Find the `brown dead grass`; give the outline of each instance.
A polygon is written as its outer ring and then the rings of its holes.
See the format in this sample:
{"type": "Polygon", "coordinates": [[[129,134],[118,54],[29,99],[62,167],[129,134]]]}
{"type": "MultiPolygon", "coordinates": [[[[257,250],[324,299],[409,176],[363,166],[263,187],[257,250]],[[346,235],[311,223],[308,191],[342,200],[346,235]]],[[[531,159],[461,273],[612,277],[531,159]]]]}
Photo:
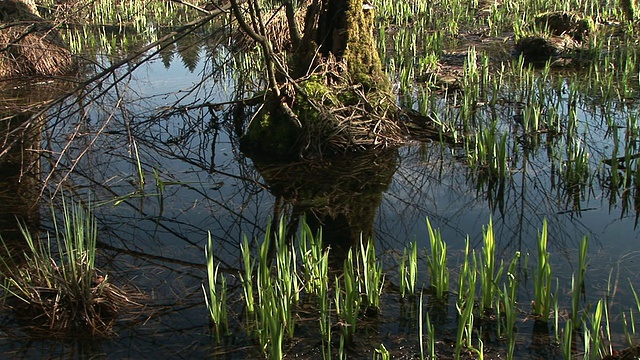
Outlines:
{"type": "Polygon", "coordinates": [[[30,76],[51,76],[69,74],[74,68],[74,61],[70,51],[53,25],[32,12],[28,5],[20,1],[14,0],[7,0],[0,3],[0,78],[10,78],[30,76]]]}

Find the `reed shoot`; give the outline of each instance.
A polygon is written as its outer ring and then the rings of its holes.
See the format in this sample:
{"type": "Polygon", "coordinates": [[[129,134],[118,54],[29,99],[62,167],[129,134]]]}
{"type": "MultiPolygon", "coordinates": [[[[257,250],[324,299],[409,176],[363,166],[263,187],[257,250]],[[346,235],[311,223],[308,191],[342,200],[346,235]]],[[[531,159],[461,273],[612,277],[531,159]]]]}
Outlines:
{"type": "Polygon", "coordinates": [[[496,296],[500,291],[498,284],[502,275],[503,267],[501,263],[498,267],[496,263],[495,251],[496,241],[494,235],[492,219],[489,219],[489,225],[483,233],[483,242],[482,255],[480,258],[480,277],[481,299],[481,304],[484,311],[489,311],[493,309],[496,296]]]}
{"type": "Polygon", "coordinates": [[[415,295],[418,269],[418,252],[417,241],[411,242],[409,252],[405,247],[400,267],[400,292],[402,297],[406,297],[407,293],[411,296],[415,295]]]}
{"type": "Polygon", "coordinates": [[[205,257],[207,261],[208,289],[203,284],[203,289],[205,296],[205,301],[211,319],[214,325],[214,330],[217,340],[220,341],[220,333],[226,333],[228,329],[226,287],[226,279],[224,275],[219,277],[219,264],[215,265],[213,250],[214,249],[211,234],[209,231],[207,244],[205,248],[205,257]],[[218,281],[220,284],[218,287],[218,281]]]}
{"type": "Polygon", "coordinates": [[[534,298],[533,311],[540,321],[547,322],[550,314],[552,294],[551,293],[551,274],[550,255],[547,250],[548,234],[548,227],[546,219],[544,219],[542,231],[538,235],[538,258],[536,271],[534,279],[534,298]]]}
{"type": "Polygon", "coordinates": [[[429,271],[431,278],[431,287],[437,299],[444,300],[446,294],[449,288],[449,271],[447,267],[447,247],[446,242],[443,241],[440,230],[434,230],[428,218],[427,221],[427,227],[429,232],[430,248],[430,253],[427,253],[427,260],[429,271]]]}

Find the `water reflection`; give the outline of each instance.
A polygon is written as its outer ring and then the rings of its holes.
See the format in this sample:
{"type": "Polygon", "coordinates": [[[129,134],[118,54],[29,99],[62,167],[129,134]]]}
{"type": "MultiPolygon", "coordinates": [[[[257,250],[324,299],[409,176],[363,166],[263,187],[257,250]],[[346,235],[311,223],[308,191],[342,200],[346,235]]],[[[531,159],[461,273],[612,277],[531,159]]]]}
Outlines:
{"type": "Polygon", "coordinates": [[[289,207],[292,221],[291,232],[296,232],[298,219],[303,215],[307,223],[315,233],[322,227],[323,243],[331,248],[331,261],[340,267],[349,249],[359,244],[361,238],[366,240],[374,235],[375,216],[378,211],[383,195],[390,183],[397,168],[398,153],[396,149],[368,153],[351,153],[343,156],[289,163],[275,163],[263,160],[254,160],[255,167],[269,187],[269,191],[275,198],[274,218],[278,218],[289,207]]]}
{"type": "Polygon", "coordinates": [[[7,114],[0,124],[0,135],[4,143],[2,147],[4,153],[0,160],[0,201],[3,205],[0,209],[0,229],[2,237],[6,240],[10,238],[20,238],[16,220],[23,222],[31,228],[37,228],[39,210],[38,206],[40,189],[39,182],[40,169],[38,149],[40,144],[41,130],[25,131],[28,122],[32,121],[29,114],[22,114],[18,113],[7,114]]]}
{"type": "Polygon", "coordinates": [[[61,81],[53,81],[36,83],[27,81],[0,82],[0,153],[0,204],[0,234],[4,239],[15,238],[21,239],[16,222],[21,222],[30,229],[38,229],[40,214],[40,198],[42,194],[42,177],[41,156],[43,151],[42,144],[43,134],[47,120],[46,114],[41,113],[41,109],[48,102],[63,94],[72,87],[72,83],[61,81]]]}

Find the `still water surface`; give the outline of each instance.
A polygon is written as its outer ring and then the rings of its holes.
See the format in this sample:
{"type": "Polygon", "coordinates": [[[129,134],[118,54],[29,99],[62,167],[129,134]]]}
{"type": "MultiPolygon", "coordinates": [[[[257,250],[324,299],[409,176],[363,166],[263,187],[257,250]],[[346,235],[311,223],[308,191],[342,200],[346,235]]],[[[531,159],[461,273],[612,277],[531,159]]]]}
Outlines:
{"type": "MultiPolygon", "coordinates": [[[[203,248],[210,230],[215,244],[215,254],[223,270],[234,277],[240,267],[238,245],[243,233],[259,242],[269,219],[280,214],[332,206],[330,199],[338,201],[366,225],[371,215],[377,248],[393,282],[401,249],[415,239],[421,249],[430,247],[424,218],[440,229],[449,246],[452,269],[462,254],[467,234],[473,247],[480,250],[483,229],[492,217],[498,243],[498,257],[509,261],[515,252],[536,254],[536,235],[546,217],[548,221],[554,275],[559,278],[559,291],[568,295],[579,242],[587,234],[590,240],[587,298],[601,298],[611,270],[625,286],[628,278],[640,289],[639,269],[636,256],[640,252],[635,208],[623,210],[622,200],[610,201],[610,192],[596,181],[573,197],[555,183],[550,161],[544,151],[513,151],[512,177],[501,187],[478,182],[456,150],[435,143],[415,144],[375,158],[322,162],[315,175],[302,163],[287,168],[288,174],[273,175],[263,163],[258,168],[239,151],[237,125],[225,106],[208,107],[201,104],[233,102],[236,85],[231,74],[212,70],[212,60],[205,53],[192,71],[175,59],[167,67],[156,57],[132,72],[113,84],[114,77],[105,78],[100,87],[69,100],[51,115],[43,132],[42,147],[48,155],[41,162],[51,188],[92,200],[99,223],[101,254],[99,265],[118,284],[128,284],[141,290],[147,297],[143,314],[128,322],[125,318],[117,328],[118,336],[107,340],[72,343],[33,341],[21,338],[19,330],[7,330],[7,336],[0,337],[0,350],[13,358],[84,357],[126,358],[203,358],[219,350],[212,341],[201,286],[206,277],[203,248]],[[350,170],[362,166],[364,174],[380,174],[356,181],[342,190],[321,172],[340,172],[340,166],[350,170]],[[314,194],[296,195],[283,184],[291,182],[311,189],[313,183],[326,182],[328,187],[310,190],[314,194]],[[371,209],[354,210],[349,201],[366,192],[371,209]]],[[[592,172],[596,172],[608,143],[596,127],[588,135],[594,151],[592,172]]],[[[223,347],[230,358],[244,358],[254,350],[241,350],[251,343],[240,337],[223,347]]],[[[601,118],[583,104],[580,114],[582,124],[601,118]]],[[[615,300],[629,307],[629,293],[621,293],[615,300]]],[[[505,108],[504,118],[516,117],[517,109],[505,108]]],[[[3,319],[3,329],[15,329],[10,319],[3,319]]],[[[523,291],[520,301],[526,305],[530,292],[523,291]]]]}

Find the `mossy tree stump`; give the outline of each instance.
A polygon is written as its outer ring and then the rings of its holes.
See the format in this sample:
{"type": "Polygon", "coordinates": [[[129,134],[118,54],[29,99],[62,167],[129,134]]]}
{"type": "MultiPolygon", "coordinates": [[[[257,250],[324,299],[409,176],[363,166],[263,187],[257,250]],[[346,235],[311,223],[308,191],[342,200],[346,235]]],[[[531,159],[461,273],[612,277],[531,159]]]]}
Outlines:
{"type": "Polygon", "coordinates": [[[400,128],[393,119],[395,108],[394,98],[390,93],[390,83],[383,71],[373,34],[374,20],[374,8],[360,0],[315,0],[307,7],[304,17],[295,17],[296,12],[291,2],[285,1],[292,46],[290,51],[287,71],[278,67],[280,56],[271,52],[270,46],[264,42],[269,40],[267,33],[257,34],[256,41],[262,42],[267,57],[271,56],[274,68],[279,72],[272,80],[265,105],[250,124],[242,142],[243,150],[250,154],[265,154],[298,156],[317,155],[400,145],[404,138],[400,128]]]}

